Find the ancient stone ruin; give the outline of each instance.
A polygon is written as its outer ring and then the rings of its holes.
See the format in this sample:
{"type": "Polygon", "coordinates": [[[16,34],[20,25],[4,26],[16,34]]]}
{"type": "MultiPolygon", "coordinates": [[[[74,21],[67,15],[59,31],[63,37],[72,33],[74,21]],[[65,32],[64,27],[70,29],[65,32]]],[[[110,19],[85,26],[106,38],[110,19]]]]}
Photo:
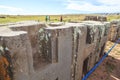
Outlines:
{"type": "Polygon", "coordinates": [[[88,20],[97,21],[107,21],[107,17],[103,16],[86,16],[84,20],[88,20]]]}
{"type": "Polygon", "coordinates": [[[96,64],[103,55],[104,54],[104,50],[108,36],[108,35],[110,28],[110,22],[105,22],[89,21],[85,21],[78,23],[65,23],[67,24],[59,23],[54,23],[47,25],[44,23],[42,23],[34,21],[27,21],[23,22],[18,22],[13,24],[5,25],[4,27],[0,27],[0,79],[3,80],[81,80],[84,75],[96,64]]]}
{"type": "Polygon", "coordinates": [[[112,23],[111,24],[110,31],[108,39],[111,41],[115,41],[119,39],[117,38],[120,38],[120,20],[114,20],[110,22],[112,23]]]}

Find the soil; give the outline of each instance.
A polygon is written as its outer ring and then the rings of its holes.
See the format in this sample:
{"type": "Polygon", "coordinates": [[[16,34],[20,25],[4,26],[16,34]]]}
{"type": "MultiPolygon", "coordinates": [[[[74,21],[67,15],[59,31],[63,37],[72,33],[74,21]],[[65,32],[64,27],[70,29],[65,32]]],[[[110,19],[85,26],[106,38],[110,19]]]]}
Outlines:
{"type": "MultiPolygon", "coordinates": [[[[100,65],[89,77],[87,80],[120,80],[120,44],[118,44],[110,53],[109,55],[100,65]]],[[[114,43],[115,42],[112,42],[108,41],[106,45],[106,47],[105,51],[107,52],[111,47],[114,43]]]]}

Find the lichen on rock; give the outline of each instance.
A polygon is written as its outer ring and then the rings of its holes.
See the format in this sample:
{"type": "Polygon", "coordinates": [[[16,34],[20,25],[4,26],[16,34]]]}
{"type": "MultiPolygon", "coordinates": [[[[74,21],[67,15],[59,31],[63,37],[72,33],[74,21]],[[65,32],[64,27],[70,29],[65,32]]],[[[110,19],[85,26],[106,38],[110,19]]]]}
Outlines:
{"type": "Polygon", "coordinates": [[[0,80],[13,80],[13,76],[12,63],[10,53],[7,47],[4,48],[3,46],[0,46],[0,80]]]}

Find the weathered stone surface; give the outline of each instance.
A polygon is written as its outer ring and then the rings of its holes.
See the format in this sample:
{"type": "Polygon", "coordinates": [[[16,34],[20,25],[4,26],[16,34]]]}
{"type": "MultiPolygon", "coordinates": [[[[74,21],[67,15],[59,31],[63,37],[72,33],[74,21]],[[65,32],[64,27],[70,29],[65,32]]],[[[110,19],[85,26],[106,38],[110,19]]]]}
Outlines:
{"type": "Polygon", "coordinates": [[[14,72],[13,78],[16,80],[22,80],[20,79],[25,80],[23,79],[28,80],[29,80],[29,75],[30,67],[29,69],[30,64],[28,65],[29,60],[28,59],[28,55],[33,53],[31,52],[29,52],[28,54],[27,49],[29,49],[31,51],[31,48],[25,47],[29,44],[27,44],[29,41],[28,37],[27,32],[21,31],[13,31],[15,32],[11,31],[7,31],[9,32],[3,32],[0,34],[1,40],[0,42],[6,46],[10,51],[11,55],[10,53],[12,59],[13,65],[13,74],[14,72]]]}
{"type": "Polygon", "coordinates": [[[14,68],[13,72],[14,80],[81,80],[81,79],[95,64],[102,56],[104,54],[104,50],[108,35],[110,27],[110,23],[108,22],[85,21],[78,23],[67,23],[63,25],[57,25],[53,27],[47,26],[43,23],[41,23],[33,21],[27,21],[25,22],[19,22],[11,25],[7,27],[2,27],[0,30],[0,35],[1,39],[0,44],[5,43],[5,44],[9,49],[14,68]]]}
{"type": "Polygon", "coordinates": [[[119,37],[120,39],[120,20],[113,20],[112,22],[111,20],[111,25],[108,39],[111,41],[116,41],[119,37]]]}
{"type": "MultiPolygon", "coordinates": [[[[28,37],[30,41],[30,45],[29,43],[30,47],[32,47],[32,51],[31,49],[32,53],[32,54],[29,55],[32,59],[29,60],[29,64],[32,65],[29,67],[33,68],[33,66],[36,62],[36,60],[39,61],[37,58],[39,58],[38,54],[39,52],[39,32],[40,28],[43,28],[47,26],[43,23],[41,23],[34,21],[22,21],[24,22],[19,22],[14,25],[7,26],[12,30],[15,31],[26,31],[28,33],[28,37]]],[[[29,49],[28,51],[30,51],[29,49]]],[[[32,70],[33,72],[33,69],[32,70]]]]}
{"type": "Polygon", "coordinates": [[[88,20],[97,21],[107,21],[107,17],[103,16],[86,16],[84,20],[88,20]]]}
{"type": "Polygon", "coordinates": [[[52,22],[54,23],[49,23],[48,25],[53,27],[60,26],[64,25],[64,22],[58,22],[56,23],[52,22]]]}

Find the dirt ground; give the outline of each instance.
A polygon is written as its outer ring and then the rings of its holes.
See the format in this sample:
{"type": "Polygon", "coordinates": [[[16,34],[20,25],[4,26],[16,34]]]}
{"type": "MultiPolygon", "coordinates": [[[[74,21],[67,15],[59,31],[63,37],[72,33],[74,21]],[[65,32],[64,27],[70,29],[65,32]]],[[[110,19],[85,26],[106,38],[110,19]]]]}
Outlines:
{"type": "MultiPolygon", "coordinates": [[[[110,53],[109,55],[102,63],[92,74],[93,75],[89,75],[91,76],[87,79],[90,80],[120,80],[120,44],[118,44],[110,53]]],[[[108,51],[110,48],[114,43],[109,41],[108,40],[105,51],[108,51]]]]}

